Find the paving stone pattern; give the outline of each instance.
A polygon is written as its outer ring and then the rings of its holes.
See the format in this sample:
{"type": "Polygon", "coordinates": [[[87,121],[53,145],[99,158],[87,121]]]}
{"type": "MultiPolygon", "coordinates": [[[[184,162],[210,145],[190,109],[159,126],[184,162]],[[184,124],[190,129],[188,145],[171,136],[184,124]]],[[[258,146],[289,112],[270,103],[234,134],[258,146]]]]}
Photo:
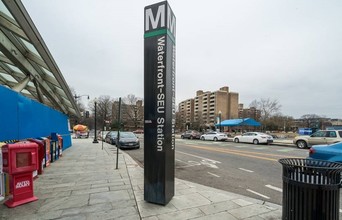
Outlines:
{"type": "Polygon", "coordinates": [[[119,151],[119,169],[116,169],[116,147],[105,143],[103,151],[101,142],[97,144],[93,144],[91,139],[73,139],[73,146],[63,152],[63,156],[44,170],[44,174],[34,181],[35,194],[40,200],[10,209],[5,206],[2,201],[0,205],[0,218],[13,220],[34,219],[62,219],[69,220],[117,219],[134,220],[138,219],[153,220],[170,219],[174,220],[195,219],[226,219],[239,219],[272,220],[281,219],[281,206],[254,199],[190,182],[178,179],[175,180],[175,197],[165,206],[157,205],[145,202],[143,198],[143,168],[139,167],[136,162],[123,151],[119,151]]]}

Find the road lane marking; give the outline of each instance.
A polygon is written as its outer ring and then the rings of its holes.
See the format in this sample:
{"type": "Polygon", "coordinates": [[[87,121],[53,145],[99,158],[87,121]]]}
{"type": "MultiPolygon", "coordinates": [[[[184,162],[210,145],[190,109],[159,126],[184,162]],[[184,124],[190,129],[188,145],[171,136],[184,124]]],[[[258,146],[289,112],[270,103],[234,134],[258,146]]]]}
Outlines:
{"type": "Polygon", "coordinates": [[[195,155],[183,152],[177,150],[177,153],[179,153],[194,157],[204,160],[211,161],[214,163],[220,163],[222,162],[218,161],[207,158],[195,155]]]}
{"type": "Polygon", "coordinates": [[[249,146],[238,145],[233,146],[236,148],[247,148],[249,146]]]}
{"type": "Polygon", "coordinates": [[[283,148],[285,149],[280,149],[276,151],[283,152],[289,152],[294,151],[294,149],[288,148],[283,148]]]}
{"type": "MultiPolygon", "coordinates": [[[[215,164],[219,164],[222,162],[214,160],[207,158],[191,154],[179,151],[176,152],[179,153],[187,155],[201,159],[201,161],[196,163],[200,163],[197,165],[204,165],[210,168],[213,168],[218,169],[218,166],[215,164]]],[[[189,163],[191,162],[189,161],[188,161],[189,163]]],[[[192,162],[194,162],[193,160],[192,162]]]]}
{"type": "Polygon", "coordinates": [[[210,172],[207,173],[209,174],[216,177],[221,177],[217,175],[210,172]]]}
{"type": "Polygon", "coordinates": [[[270,149],[268,148],[270,147],[256,147],[252,149],[259,150],[270,149]]]}
{"type": "Polygon", "coordinates": [[[209,147],[211,148],[205,147],[190,145],[188,145],[189,147],[211,151],[224,153],[237,155],[247,157],[260,159],[265,160],[274,161],[278,161],[278,159],[269,158],[260,156],[252,155],[250,154],[260,154],[264,156],[270,155],[268,156],[285,157],[290,157],[288,156],[281,155],[267,154],[254,152],[246,151],[231,150],[225,149],[220,149],[209,147]]]}
{"type": "Polygon", "coordinates": [[[200,166],[202,164],[199,162],[193,161],[189,161],[187,162],[177,159],[174,160],[177,161],[181,163],[186,164],[184,165],[177,166],[175,167],[176,169],[183,168],[184,168],[196,166],[200,166]]]}
{"type": "Polygon", "coordinates": [[[275,190],[279,192],[283,192],[284,191],[280,188],[270,185],[264,185],[267,187],[271,189],[275,190]]]}
{"type": "Polygon", "coordinates": [[[237,168],[239,169],[243,171],[244,171],[248,172],[253,173],[254,171],[242,168],[237,168]]]}
{"type": "Polygon", "coordinates": [[[269,199],[271,198],[269,197],[264,195],[249,189],[246,189],[247,191],[257,195],[264,198],[269,199]]]}

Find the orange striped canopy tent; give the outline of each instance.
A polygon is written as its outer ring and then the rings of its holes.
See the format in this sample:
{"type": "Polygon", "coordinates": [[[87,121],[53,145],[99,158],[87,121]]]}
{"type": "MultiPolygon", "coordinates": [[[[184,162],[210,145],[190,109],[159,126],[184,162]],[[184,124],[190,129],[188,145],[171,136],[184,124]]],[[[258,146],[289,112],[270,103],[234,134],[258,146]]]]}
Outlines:
{"type": "Polygon", "coordinates": [[[78,124],[74,126],[73,129],[75,131],[84,131],[88,130],[88,127],[85,125],[78,124]]]}

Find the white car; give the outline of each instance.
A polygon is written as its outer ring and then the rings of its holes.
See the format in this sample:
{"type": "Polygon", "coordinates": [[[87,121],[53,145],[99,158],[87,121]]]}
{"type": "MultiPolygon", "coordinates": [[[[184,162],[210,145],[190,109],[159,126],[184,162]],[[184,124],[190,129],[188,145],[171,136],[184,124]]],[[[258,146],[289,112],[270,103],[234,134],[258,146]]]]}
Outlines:
{"type": "Polygon", "coordinates": [[[208,133],[201,135],[200,139],[203,140],[209,140],[220,141],[224,141],[228,139],[227,135],[223,133],[217,132],[208,132],[208,133]]]}
{"type": "Polygon", "coordinates": [[[273,137],[267,134],[259,132],[248,132],[241,135],[238,135],[234,137],[234,142],[237,143],[242,142],[246,143],[261,144],[261,143],[266,144],[273,143],[273,137]]]}

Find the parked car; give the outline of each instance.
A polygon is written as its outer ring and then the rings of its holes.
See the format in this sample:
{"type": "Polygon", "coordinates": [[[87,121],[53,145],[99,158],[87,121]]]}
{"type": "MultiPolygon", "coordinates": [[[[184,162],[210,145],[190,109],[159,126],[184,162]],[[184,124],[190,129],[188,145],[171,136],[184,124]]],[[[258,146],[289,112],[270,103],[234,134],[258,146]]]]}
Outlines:
{"type": "Polygon", "coordinates": [[[105,139],[106,135],[111,131],[100,131],[97,136],[98,140],[102,140],[105,141],[105,139]]]}
{"type": "Polygon", "coordinates": [[[225,133],[215,132],[209,132],[200,136],[200,139],[204,141],[205,140],[222,141],[226,141],[228,138],[226,134],[225,133]]]}
{"type": "Polygon", "coordinates": [[[342,130],[321,130],[314,133],[309,136],[309,135],[296,136],[293,140],[293,142],[297,147],[302,149],[312,147],[310,146],[317,145],[323,145],[328,144],[326,145],[337,143],[342,141],[342,130]]]}
{"type": "Polygon", "coordinates": [[[316,145],[310,148],[309,152],[309,156],[308,159],[312,159],[325,160],[333,162],[342,162],[342,142],[338,142],[340,143],[337,143],[329,145],[316,145]]]}
{"type": "Polygon", "coordinates": [[[138,129],[132,132],[135,134],[143,134],[144,132],[144,130],[142,129],[138,129]]]}
{"type": "Polygon", "coordinates": [[[183,139],[187,138],[188,139],[200,139],[201,135],[201,133],[197,131],[193,130],[188,130],[181,134],[181,138],[183,139]]]}
{"type": "Polygon", "coordinates": [[[105,142],[113,145],[116,145],[117,137],[117,131],[110,131],[110,133],[109,131],[105,137],[105,142]]]}
{"type": "Polygon", "coordinates": [[[139,140],[136,135],[132,132],[120,132],[119,143],[120,150],[121,149],[140,148],[140,144],[139,140]]]}
{"type": "Polygon", "coordinates": [[[242,142],[246,143],[261,144],[266,144],[273,143],[273,137],[270,135],[264,133],[258,132],[247,132],[241,135],[238,135],[234,137],[234,142],[237,143],[242,142]]]}

